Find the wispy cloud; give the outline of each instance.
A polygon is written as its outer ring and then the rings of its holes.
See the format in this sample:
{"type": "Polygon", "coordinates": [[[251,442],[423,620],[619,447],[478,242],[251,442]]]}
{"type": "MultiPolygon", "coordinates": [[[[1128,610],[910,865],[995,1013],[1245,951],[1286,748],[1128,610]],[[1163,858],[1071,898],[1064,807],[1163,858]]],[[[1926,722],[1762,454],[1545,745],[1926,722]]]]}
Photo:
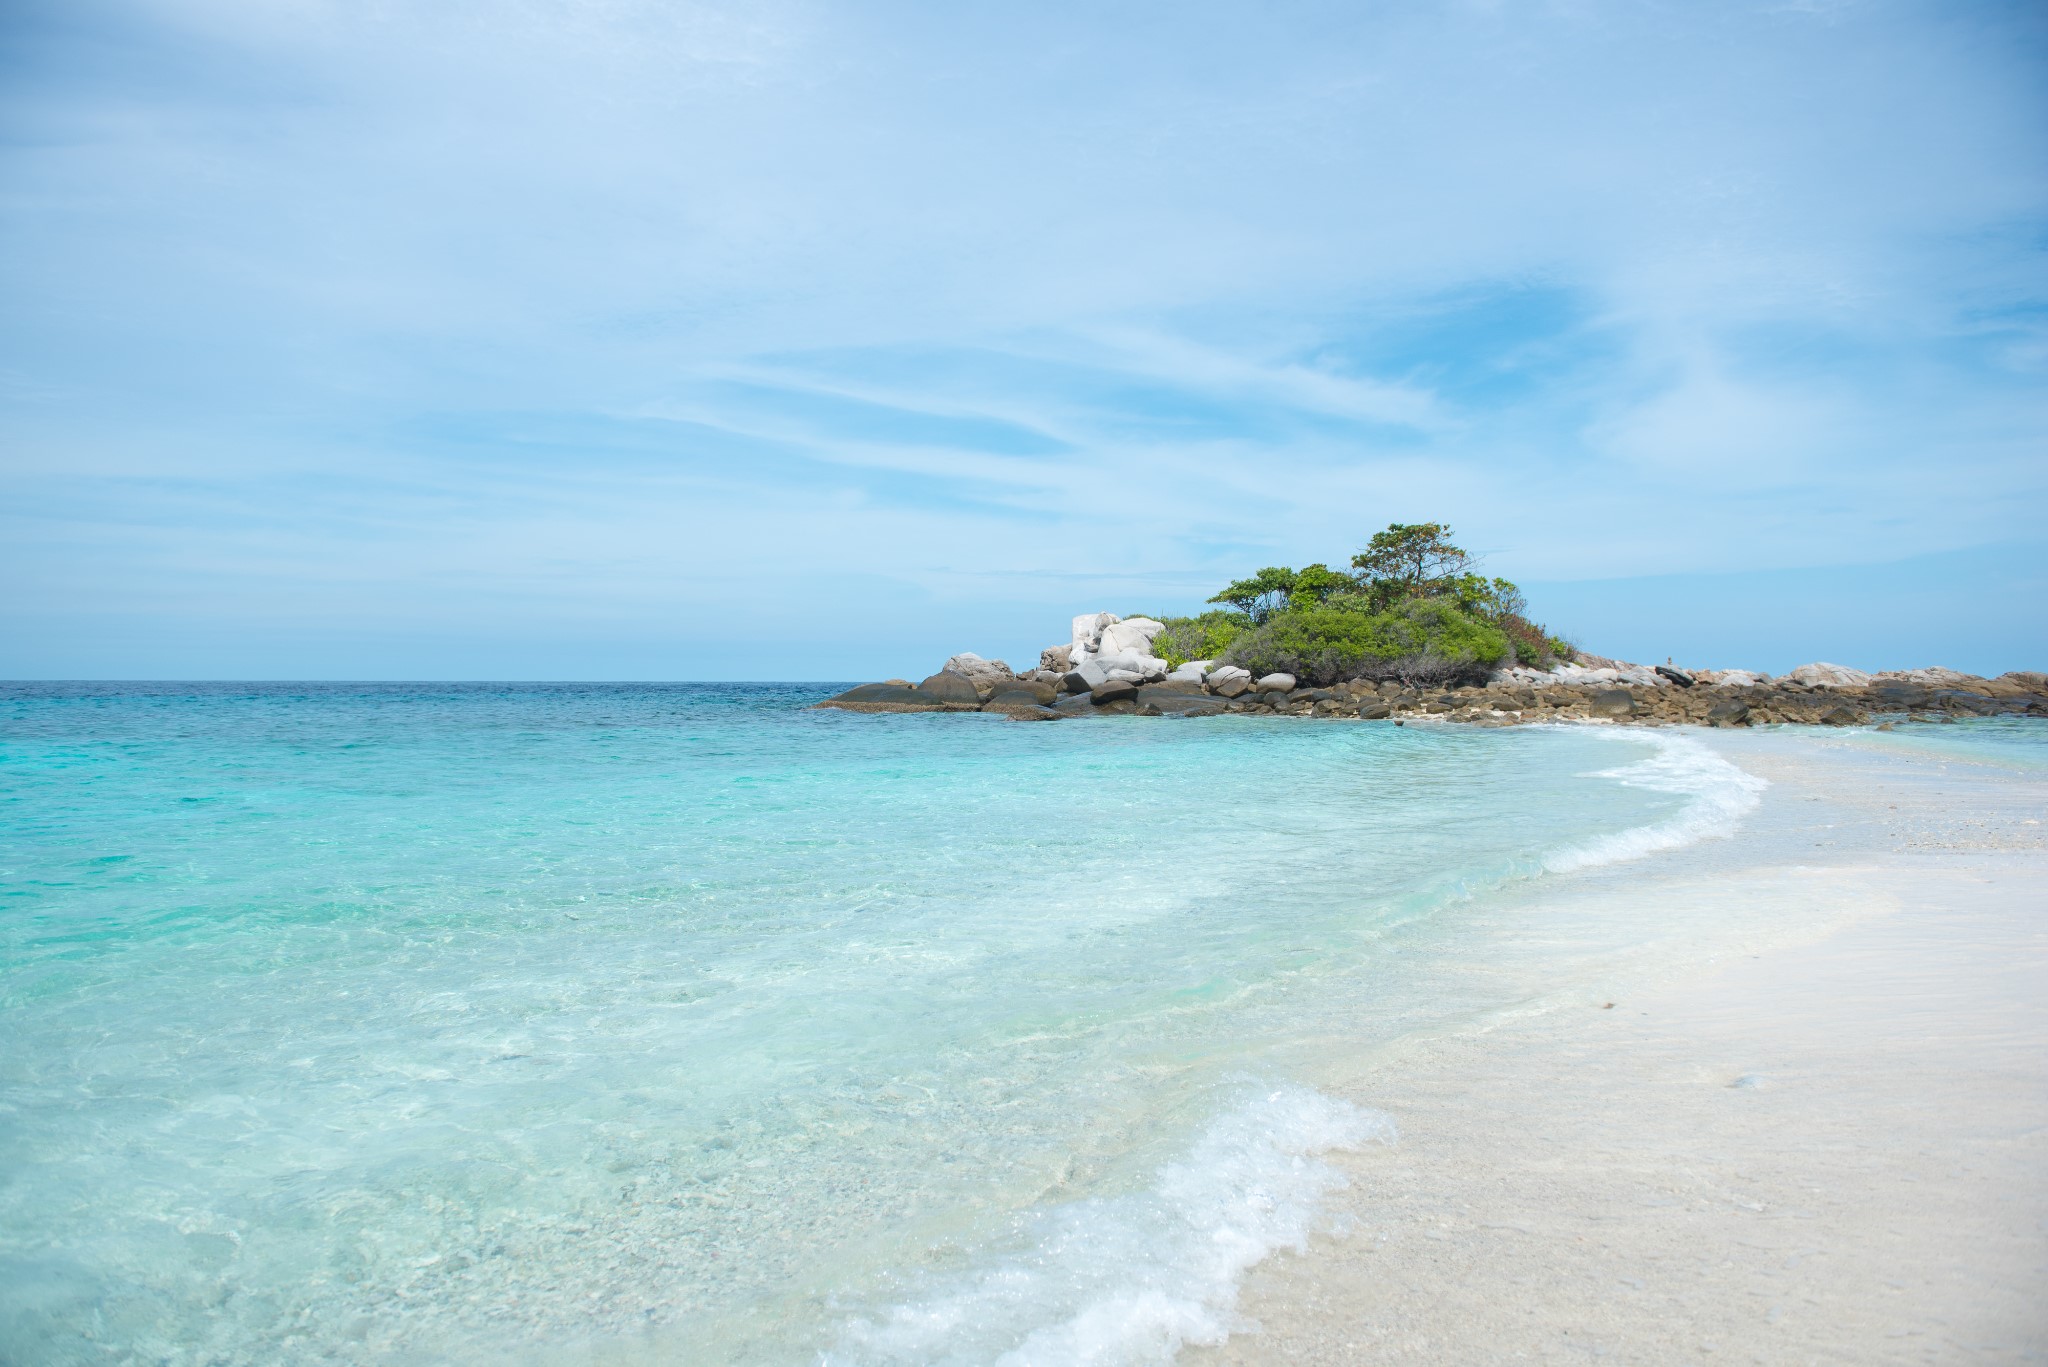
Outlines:
{"type": "MultiPolygon", "coordinates": [[[[2034,6],[1726,5],[996,7],[565,0],[361,6],[333,0],[23,0],[0,15],[0,571],[18,588],[0,667],[12,672],[303,672],[322,636],[389,627],[358,672],[417,673],[451,639],[500,672],[576,673],[596,630],[651,673],[760,674],[765,639],[861,641],[843,672],[972,644],[1028,655],[1080,606],[1184,606],[1252,560],[1335,558],[1388,519],[1448,518],[1503,571],[1555,582],[1853,565],[1997,545],[2043,547],[2047,468],[2048,23],[2034,6]],[[756,629],[690,637],[745,602],[756,629]]],[[[1626,614],[1576,623],[1588,640],[1630,629],[1626,614]]]]}

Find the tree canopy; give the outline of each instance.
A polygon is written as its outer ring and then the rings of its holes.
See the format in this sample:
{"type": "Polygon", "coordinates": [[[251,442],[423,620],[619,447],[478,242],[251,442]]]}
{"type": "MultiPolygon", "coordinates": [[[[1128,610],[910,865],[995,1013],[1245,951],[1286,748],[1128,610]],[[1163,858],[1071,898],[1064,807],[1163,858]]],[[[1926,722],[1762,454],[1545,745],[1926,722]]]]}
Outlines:
{"type": "Polygon", "coordinates": [[[1473,556],[1455,544],[1447,524],[1394,524],[1376,534],[1352,559],[1349,573],[1318,562],[1299,570],[1274,565],[1228,585],[1207,601],[1225,606],[1196,617],[1168,617],[1154,648],[1175,664],[1195,658],[1226,660],[1262,672],[1283,671],[1323,684],[1356,677],[1392,677],[1419,683],[1477,676],[1509,659],[1537,665],[1571,656],[1571,647],[1526,618],[1527,601],[1513,582],[1477,573],[1473,556]]]}
{"type": "Polygon", "coordinates": [[[1449,541],[1453,531],[1445,524],[1395,524],[1373,535],[1367,547],[1352,557],[1352,567],[1360,572],[1364,590],[1384,604],[1404,598],[1435,596],[1469,571],[1472,556],[1449,541]]]}

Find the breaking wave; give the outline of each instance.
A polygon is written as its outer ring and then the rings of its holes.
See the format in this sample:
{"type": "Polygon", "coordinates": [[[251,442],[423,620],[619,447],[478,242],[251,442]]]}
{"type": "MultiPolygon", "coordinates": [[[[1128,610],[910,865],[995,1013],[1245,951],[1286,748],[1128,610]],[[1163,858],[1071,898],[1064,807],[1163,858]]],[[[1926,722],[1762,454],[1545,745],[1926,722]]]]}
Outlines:
{"type": "Polygon", "coordinates": [[[1125,1196],[1089,1199],[1021,1215],[1007,1253],[946,1287],[845,1326],[835,1347],[820,1357],[821,1367],[895,1367],[899,1364],[997,1364],[1001,1367],[1109,1367],[1169,1362],[1184,1344],[1217,1344],[1239,1325],[1235,1304],[1242,1275],[1278,1248],[1304,1249],[1329,1193],[1346,1185],[1345,1176],[1318,1155],[1396,1137],[1390,1118],[1292,1084],[1247,1098],[1216,1117],[1184,1157],[1161,1168],[1149,1188],[1125,1196]]]}
{"type": "Polygon", "coordinates": [[[1612,779],[1626,786],[1682,795],[1689,799],[1679,812],[1665,820],[1612,833],[1558,851],[1544,858],[1543,867],[1550,872],[1566,872],[1621,862],[1733,834],[1742,818],[1757,807],[1768,781],[1741,769],[1696,740],[1677,735],[1646,731],[1638,734],[1656,747],[1656,753],[1640,762],[1598,772],[1592,776],[1612,779]]]}

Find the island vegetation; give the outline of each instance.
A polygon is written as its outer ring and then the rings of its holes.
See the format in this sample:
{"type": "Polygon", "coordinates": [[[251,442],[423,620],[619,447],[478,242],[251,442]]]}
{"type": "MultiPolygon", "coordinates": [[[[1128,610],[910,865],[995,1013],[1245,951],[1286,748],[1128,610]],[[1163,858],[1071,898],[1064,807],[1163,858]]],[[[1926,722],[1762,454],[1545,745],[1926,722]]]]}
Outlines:
{"type": "Polygon", "coordinates": [[[1793,723],[1852,725],[1979,716],[2048,715],[2048,674],[2014,672],[1993,680],[1938,667],[1871,673],[1815,660],[1776,679],[1757,671],[1634,664],[1585,652],[1530,618],[1525,597],[1514,582],[1484,575],[1445,524],[1394,524],[1371,537],[1346,568],[1270,566],[1221,588],[1198,615],[1127,616],[1089,611],[1073,617],[1068,640],[1041,650],[1037,667],[1018,674],[1004,661],[962,651],[919,683],[900,678],[856,686],[817,705],[861,712],[982,711],[1026,721],[1110,715],[1198,717],[1231,714],[1404,722],[1408,717],[1496,727],[1535,721],[1589,721],[1722,726],[1793,723]]]}
{"type": "Polygon", "coordinates": [[[1453,530],[1440,523],[1394,524],[1374,535],[1343,571],[1318,562],[1301,569],[1272,566],[1224,587],[1207,601],[1220,606],[1195,616],[1160,616],[1164,629],[1153,639],[1152,652],[1176,668],[1194,659],[1239,666],[1258,676],[1283,673],[1322,687],[1353,679],[1396,679],[1413,684],[1437,684],[1480,678],[1511,662],[1543,669],[1575,657],[1571,644],[1529,619],[1526,599],[1514,583],[1478,573],[1474,556],[1452,542],[1453,530]]]}

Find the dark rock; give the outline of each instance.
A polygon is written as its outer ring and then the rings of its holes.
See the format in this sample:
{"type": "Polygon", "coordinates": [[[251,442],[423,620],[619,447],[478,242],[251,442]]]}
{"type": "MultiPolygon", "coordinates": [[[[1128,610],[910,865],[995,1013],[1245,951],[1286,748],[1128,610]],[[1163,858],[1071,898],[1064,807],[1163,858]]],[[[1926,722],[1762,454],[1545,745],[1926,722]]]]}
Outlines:
{"type": "Polygon", "coordinates": [[[1392,710],[1386,702],[1375,702],[1361,706],[1358,713],[1360,718],[1370,720],[1384,719],[1390,716],[1392,710]]]}
{"type": "Polygon", "coordinates": [[[914,686],[877,683],[857,686],[829,699],[822,705],[856,703],[866,704],[889,703],[913,707],[929,707],[937,705],[936,701],[922,694],[914,686]]]}
{"type": "Polygon", "coordinates": [[[1091,699],[1098,706],[1114,702],[1135,700],[1139,686],[1127,680],[1108,680],[1092,688],[1090,693],[1091,699]]]}
{"type": "Polygon", "coordinates": [[[1198,690],[1189,690],[1166,684],[1149,684],[1138,687],[1135,697],[1141,711],[1148,707],[1156,709],[1158,714],[1180,716],[1199,716],[1216,715],[1226,710],[1226,703],[1222,700],[1205,694],[1198,690]]]}
{"type": "Polygon", "coordinates": [[[1065,674],[1061,682],[1061,686],[1065,692],[1072,694],[1085,694],[1089,692],[1092,686],[1084,676],[1076,671],[1065,674]]]}
{"type": "Polygon", "coordinates": [[[1594,716],[1607,717],[1631,717],[1637,710],[1635,699],[1626,689],[1602,689],[1594,692],[1588,701],[1589,712],[1594,716]]]}
{"type": "Polygon", "coordinates": [[[973,681],[963,675],[943,671],[924,680],[916,687],[919,693],[935,702],[944,703],[964,703],[978,706],[982,698],[973,681]]]}
{"type": "Polygon", "coordinates": [[[1886,709],[1914,709],[1927,706],[1934,699],[1934,690],[1924,685],[1905,681],[1884,681],[1873,686],[1869,691],[1869,696],[1873,704],[1886,709]]]}
{"type": "Polygon", "coordinates": [[[1947,710],[1978,716],[2000,715],[2005,709],[1994,700],[1971,693],[1955,690],[1946,690],[1934,695],[1935,704],[1947,710]]]}
{"type": "Polygon", "coordinates": [[[1054,708],[1061,716],[1068,717],[1092,715],[1095,709],[1092,698],[1086,693],[1064,695],[1059,699],[1054,708]]]}
{"type": "Polygon", "coordinates": [[[999,689],[990,696],[985,706],[991,710],[1011,707],[1040,707],[1050,705],[1057,696],[1057,690],[1053,686],[1035,682],[1015,684],[999,689]]]}
{"type": "Polygon", "coordinates": [[[1819,719],[1821,724],[1836,726],[1862,724],[1864,716],[1846,705],[1837,705],[1824,713],[1819,719]]]}
{"type": "Polygon", "coordinates": [[[1749,720],[1751,713],[1750,704],[1739,699],[1728,699],[1717,702],[1708,709],[1706,720],[1713,726],[1733,726],[1745,724],[1749,720]]]}
{"type": "Polygon", "coordinates": [[[1010,707],[1001,710],[1006,719],[1013,721],[1054,721],[1064,719],[1066,714],[1052,707],[1010,707]]]}
{"type": "Polygon", "coordinates": [[[1666,666],[1655,666],[1654,672],[1682,688],[1692,688],[1696,682],[1693,676],[1677,669],[1666,666]]]}

